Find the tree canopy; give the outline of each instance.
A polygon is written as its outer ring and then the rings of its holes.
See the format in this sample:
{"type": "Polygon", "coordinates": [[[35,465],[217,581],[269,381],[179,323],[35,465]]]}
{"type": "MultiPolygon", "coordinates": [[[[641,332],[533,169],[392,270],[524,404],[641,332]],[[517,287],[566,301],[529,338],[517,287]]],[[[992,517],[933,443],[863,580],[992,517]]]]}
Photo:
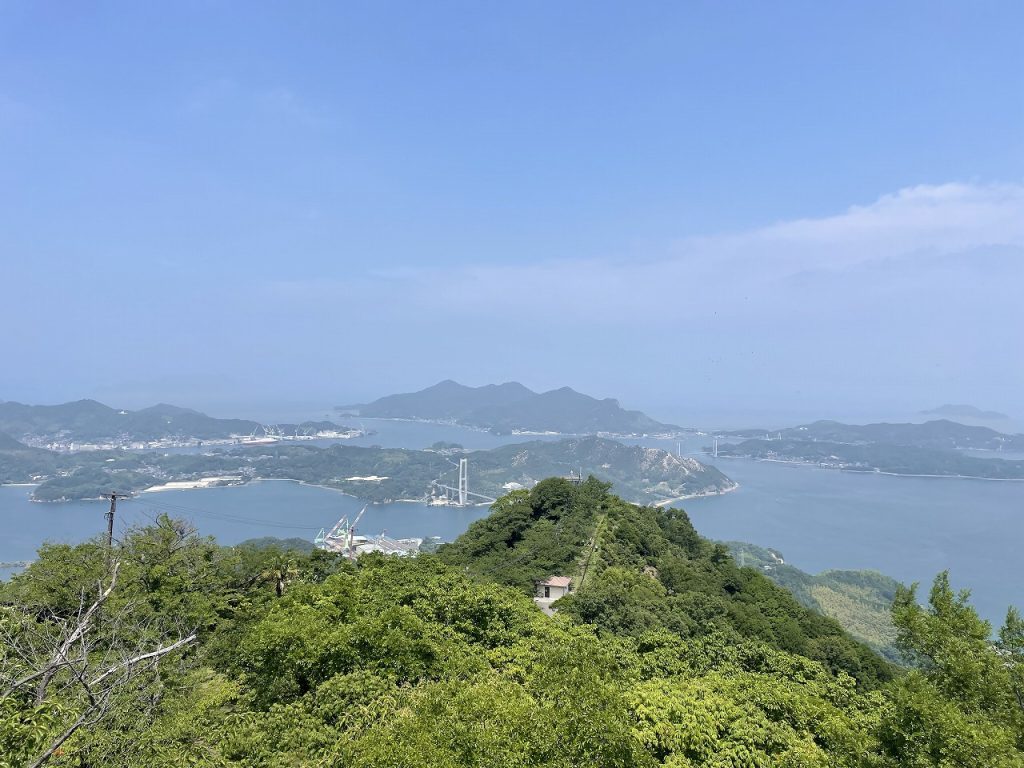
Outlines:
{"type": "Polygon", "coordinates": [[[1024,624],[1014,610],[997,637],[941,573],[924,606],[913,589],[899,592],[892,615],[908,667],[895,668],[751,569],[739,568],[724,549],[699,537],[683,511],[639,507],[621,502],[594,479],[578,485],[557,479],[500,499],[492,514],[438,554],[406,559],[367,554],[354,563],[320,551],[304,552],[262,541],[256,546],[222,547],[169,517],[133,531],[108,554],[100,542],[45,546],[34,564],[0,588],[0,766],[370,766],[865,766],[1024,766],[1024,716],[1021,682],[1024,624]],[[552,618],[539,611],[528,595],[534,580],[555,573],[574,577],[577,587],[552,618]]]}

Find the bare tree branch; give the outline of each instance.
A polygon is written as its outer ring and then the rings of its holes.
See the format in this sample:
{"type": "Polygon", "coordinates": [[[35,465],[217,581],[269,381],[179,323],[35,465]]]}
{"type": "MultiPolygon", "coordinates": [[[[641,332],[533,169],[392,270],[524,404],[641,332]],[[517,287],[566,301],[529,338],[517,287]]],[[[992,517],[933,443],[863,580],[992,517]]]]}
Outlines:
{"type": "Polygon", "coordinates": [[[169,646],[162,647],[150,652],[131,658],[107,670],[90,682],[89,686],[96,686],[104,680],[120,671],[131,668],[144,661],[152,659],[156,659],[196,640],[198,636],[194,633],[189,636],[181,639],[169,646]]]}
{"type": "Polygon", "coordinates": [[[93,618],[113,591],[116,585],[118,570],[120,566],[120,562],[115,562],[112,569],[110,582],[106,589],[100,588],[99,596],[78,620],[77,625],[58,648],[52,659],[44,669],[43,674],[36,691],[36,703],[41,704],[45,697],[47,688],[52,677],[60,667],[66,665],[67,653],[71,646],[82,638],[91,626],[93,618]]]}
{"type": "Polygon", "coordinates": [[[115,588],[120,563],[115,563],[112,570],[110,584],[104,589],[101,584],[98,598],[84,611],[80,608],[79,615],[75,625],[58,647],[49,661],[38,670],[10,684],[0,697],[7,697],[17,690],[34,681],[39,680],[36,689],[35,701],[37,705],[43,702],[50,682],[58,670],[73,665],[68,658],[68,652],[75,643],[83,639],[90,628],[94,617],[115,588]]]}

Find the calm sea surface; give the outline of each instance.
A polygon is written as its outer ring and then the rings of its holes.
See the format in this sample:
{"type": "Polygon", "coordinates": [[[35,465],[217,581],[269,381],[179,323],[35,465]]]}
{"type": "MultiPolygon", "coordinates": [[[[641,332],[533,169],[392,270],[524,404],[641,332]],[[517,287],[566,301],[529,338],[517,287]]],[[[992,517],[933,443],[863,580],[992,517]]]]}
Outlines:
{"type": "Polygon", "coordinates": [[[813,467],[737,459],[719,460],[717,467],[741,484],[738,490],[720,497],[688,500],[684,506],[701,534],[716,539],[746,541],[779,549],[790,563],[811,573],[830,568],[879,570],[905,583],[921,582],[924,597],[936,573],[948,568],[954,587],[971,589],[973,605],[989,620],[1002,623],[1008,605],[1024,606],[1024,577],[1020,564],[1024,530],[1024,482],[908,477],[835,471],[813,467]]]}
{"type": "MultiPolygon", "coordinates": [[[[322,527],[328,529],[342,516],[354,516],[366,503],[335,491],[284,480],[269,480],[233,487],[169,491],[146,494],[118,503],[116,532],[120,536],[129,526],[149,523],[162,513],[190,520],[202,534],[214,536],[223,544],[234,544],[246,539],[265,536],[312,539],[322,527]]],[[[29,501],[30,486],[0,486],[0,520],[5,532],[0,542],[0,561],[30,560],[41,541],[78,542],[105,531],[104,514],[110,505],[100,501],[59,503],[36,503],[29,501]]],[[[472,521],[489,513],[486,506],[464,508],[431,506],[416,503],[400,502],[369,506],[358,528],[367,535],[385,532],[396,537],[439,536],[449,541],[463,532],[472,521]]]]}
{"type": "MultiPolygon", "coordinates": [[[[1024,606],[1024,583],[1019,562],[1024,535],[1024,483],[953,479],[911,478],[841,472],[810,467],[720,458],[717,466],[741,485],[740,489],[725,496],[691,500],[683,504],[701,533],[714,539],[746,541],[779,549],[790,563],[811,573],[830,568],[874,568],[907,583],[920,580],[926,588],[936,573],[949,568],[954,586],[972,589],[974,604],[986,618],[1000,623],[1009,604],[1024,606]]],[[[226,544],[262,536],[313,538],[321,527],[329,528],[341,515],[355,515],[364,503],[333,491],[285,481],[264,481],[243,486],[146,494],[118,505],[118,531],[150,520],[162,512],[189,519],[203,532],[226,544]]],[[[103,531],[104,502],[38,504],[29,502],[30,487],[0,486],[0,561],[30,559],[42,541],[78,542],[103,531]]],[[[360,527],[366,534],[455,538],[487,508],[430,507],[412,502],[370,506],[360,527]]],[[[422,449],[441,439],[478,450],[537,438],[529,436],[497,436],[465,428],[366,419],[361,422],[377,434],[346,443],[422,449]]],[[[708,439],[695,437],[682,441],[629,441],[696,454],[708,439]]]]}

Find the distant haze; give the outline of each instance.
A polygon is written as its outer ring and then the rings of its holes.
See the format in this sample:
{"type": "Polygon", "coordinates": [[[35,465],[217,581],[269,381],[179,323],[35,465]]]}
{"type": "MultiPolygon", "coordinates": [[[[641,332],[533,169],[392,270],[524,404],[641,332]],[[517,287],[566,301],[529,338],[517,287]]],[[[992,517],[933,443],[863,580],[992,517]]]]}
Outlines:
{"type": "Polygon", "coordinates": [[[160,9],[125,3],[61,11],[44,3],[7,6],[0,32],[0,254],[2,269],[0,399],[50,404],[89,396],[128,409],[165,401],[225,416],[291,420],[452,378],[469,385],[518,381],[538,391],[567,386],[672,423],[773,426],[825,417],[859,421],[912,417],[947,402],[1024,417],[1024,71],[1018,37],[1024,18],[1021,4],[932,7],[915,4],[752,6],[737,14],[717,4],[613,8],[571,3],[502,6],[310,6],[297,13],[283,6],[181,5],[160,9]]]}

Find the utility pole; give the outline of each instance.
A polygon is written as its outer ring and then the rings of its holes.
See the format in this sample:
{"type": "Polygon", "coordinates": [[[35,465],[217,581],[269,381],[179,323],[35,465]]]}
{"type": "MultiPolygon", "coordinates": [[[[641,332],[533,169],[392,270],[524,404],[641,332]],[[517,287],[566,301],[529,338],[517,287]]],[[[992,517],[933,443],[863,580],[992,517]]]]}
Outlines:
{"type": "Polygon", "coordinates": [[[111,492],[110,497],[110,505],[109,510],[105,515],[107,523],[107,540],[106,544],[107,558],[107,565],[109,569],[112,554],[112,546],[114,521],[116,510],[116,503],[118,498],[127,498],[127,494],[119,494],[115,492],[111,492]]]}

